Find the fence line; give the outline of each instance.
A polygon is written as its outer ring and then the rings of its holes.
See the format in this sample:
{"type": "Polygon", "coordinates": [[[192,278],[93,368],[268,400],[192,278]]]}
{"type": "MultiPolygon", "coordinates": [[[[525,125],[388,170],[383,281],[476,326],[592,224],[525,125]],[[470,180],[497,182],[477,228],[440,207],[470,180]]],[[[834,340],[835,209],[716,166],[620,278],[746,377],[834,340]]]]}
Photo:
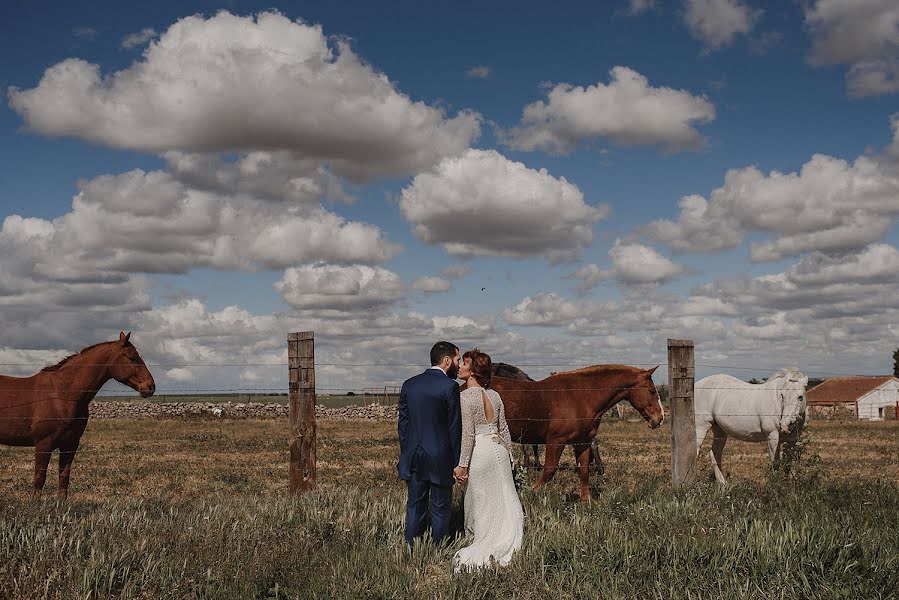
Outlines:
{"type": "MultiPolygon", "coordinates": [[[[251,367],[282,368],[287,364],[287,360],[280,363],[145,363],[147,367],[176,368],[196,367],[205,368],[222,368],[251,367]]],[[[667,361],[653,361],[649,362],[628,362],[571,364],[563,363],[519,363],[511,366],[522,368],[559,368],[565,371],[574,370],[601,364],[625,364],[629,366],[660,366],[667,365],[667,361]]],[[[340,363],[316,362],[316,367],[330,367],[353,368],[359,367],[416,368],[426,368],[422,363],[340,363]]],[[[776,372],[782,370],[785,366],[755,366],[696,363],[696,367],[767,372],[776,372]]],[[[885,376],[880,375],[803,370],[804,375],[852,376],[885,376]]],[[[19,362],[15,363],[0,363],[0,367],[45,367],[55,365],[45,362],[19,362]]],[[[114,364],[86,363],[81,365],[72,365],[87,367],[106,367],[115,366],[114,364]]]]}

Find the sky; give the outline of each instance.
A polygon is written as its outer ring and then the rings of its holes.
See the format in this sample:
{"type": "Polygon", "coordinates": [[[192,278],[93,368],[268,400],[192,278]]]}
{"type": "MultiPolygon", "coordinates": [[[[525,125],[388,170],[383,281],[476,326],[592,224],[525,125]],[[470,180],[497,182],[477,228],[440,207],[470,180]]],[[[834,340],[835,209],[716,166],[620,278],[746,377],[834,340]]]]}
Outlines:
{"type": "Polygon", "coordinates": [[[793,365],[809,376],[890,373],[899,333],[899,7],[894,0],[821,0],[760,2],[745,0],[611,0],[607,2],[292,2],[281,5],[235,2],[34,2],[0,6],[0,137],[0,371],[25,376],[84,347],[128,331],[153,373],[159,392],[285,390],[287,333],[314,331],[319,394],[398,384],[427,366],[430,345],[444,339],[519,366],[534,377],[591,364],[665,365],[667,338],[694,339],[698,377],[723,372],[747,379],[793,365]]]}

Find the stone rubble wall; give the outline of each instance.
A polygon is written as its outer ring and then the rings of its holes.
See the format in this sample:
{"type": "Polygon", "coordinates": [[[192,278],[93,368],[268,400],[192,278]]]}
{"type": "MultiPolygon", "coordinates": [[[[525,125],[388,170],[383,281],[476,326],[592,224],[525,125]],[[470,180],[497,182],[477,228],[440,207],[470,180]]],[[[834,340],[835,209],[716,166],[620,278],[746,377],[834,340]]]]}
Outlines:
{"type": "MultiPolygon", "coordinates": [[[[101,419],[130,418],[198,418],[257,419],[276,418],[287,419],[289,409],[287,405],[268,403],[199,403],[183,402],[161,403],[134,401],[135,402],[113,401],[104,402],[92,401],[90,405],[90,417],[101,419]]],[[[372,404],[350,406],[339,408],[327,408],[322,405],[316,405],[316,418],[341,420],[358,419],[374,419],[397,420],[397,406],[372,404]]]]}
{"type": "MultiPolygon", "coordinates": [[[[235,403],[231,402],[217,403],[179,402],[159,403],[140,401],[127,402],[123,401],[92,401],[90,405],[91,418],[109,419],[114,418],[212,418],[245,419],[288,418],[288,406],[274,403],[235,403]]],[[[368,404],[347,406],[340,408],[327,408],[322,405],[316,405],[316,418],[323,419],[348,420],[355,419],[397,420],[397,405],[368,404]]],[[[841,405],[834,407],[810,406],[811,418],[825,420],[851,420],[855,418],[850,405],[841,405]]],[[[621,419],[631,421],[641,421],[640,414],[628,404],[622,402],[620,411],[612,410],[605,415],[606,420],[621,419]]],[[[894,418],[891,412],[888,418],[894,418]]]]}

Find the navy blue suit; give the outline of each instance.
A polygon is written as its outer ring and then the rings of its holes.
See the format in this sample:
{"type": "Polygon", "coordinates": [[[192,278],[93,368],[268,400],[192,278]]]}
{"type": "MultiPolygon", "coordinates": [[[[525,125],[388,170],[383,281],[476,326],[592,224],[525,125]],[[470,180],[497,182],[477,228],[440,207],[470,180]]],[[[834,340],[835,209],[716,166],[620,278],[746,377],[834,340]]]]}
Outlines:
{"type": "Polygon", "coordinates": [[[409,544],[425,531],[428,508],[430,504],[432,538],[436,541],[442,540],[449,532],[452,504],[453,469],[459,464],[461,445],[461,413],[459,384],[439,369],[433,368],[405,381],[400,392],[398,422],[400,453],[398,471],[400,479],[407,481],[408,491],[406,523],[406,539],[409,544]]]}

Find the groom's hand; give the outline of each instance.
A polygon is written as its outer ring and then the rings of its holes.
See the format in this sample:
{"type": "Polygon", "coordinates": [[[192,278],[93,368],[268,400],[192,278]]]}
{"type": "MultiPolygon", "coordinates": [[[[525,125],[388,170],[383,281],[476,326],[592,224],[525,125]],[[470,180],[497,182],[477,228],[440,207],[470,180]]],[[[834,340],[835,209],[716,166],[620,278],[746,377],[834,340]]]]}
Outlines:
{"type": "Polygon", "coordinates": [[[453,474],[454,478],[457,483],[461,484],[466,482],[468,478],[468,470],[466,467],[458,466],[454,469],[453,474]]]}

